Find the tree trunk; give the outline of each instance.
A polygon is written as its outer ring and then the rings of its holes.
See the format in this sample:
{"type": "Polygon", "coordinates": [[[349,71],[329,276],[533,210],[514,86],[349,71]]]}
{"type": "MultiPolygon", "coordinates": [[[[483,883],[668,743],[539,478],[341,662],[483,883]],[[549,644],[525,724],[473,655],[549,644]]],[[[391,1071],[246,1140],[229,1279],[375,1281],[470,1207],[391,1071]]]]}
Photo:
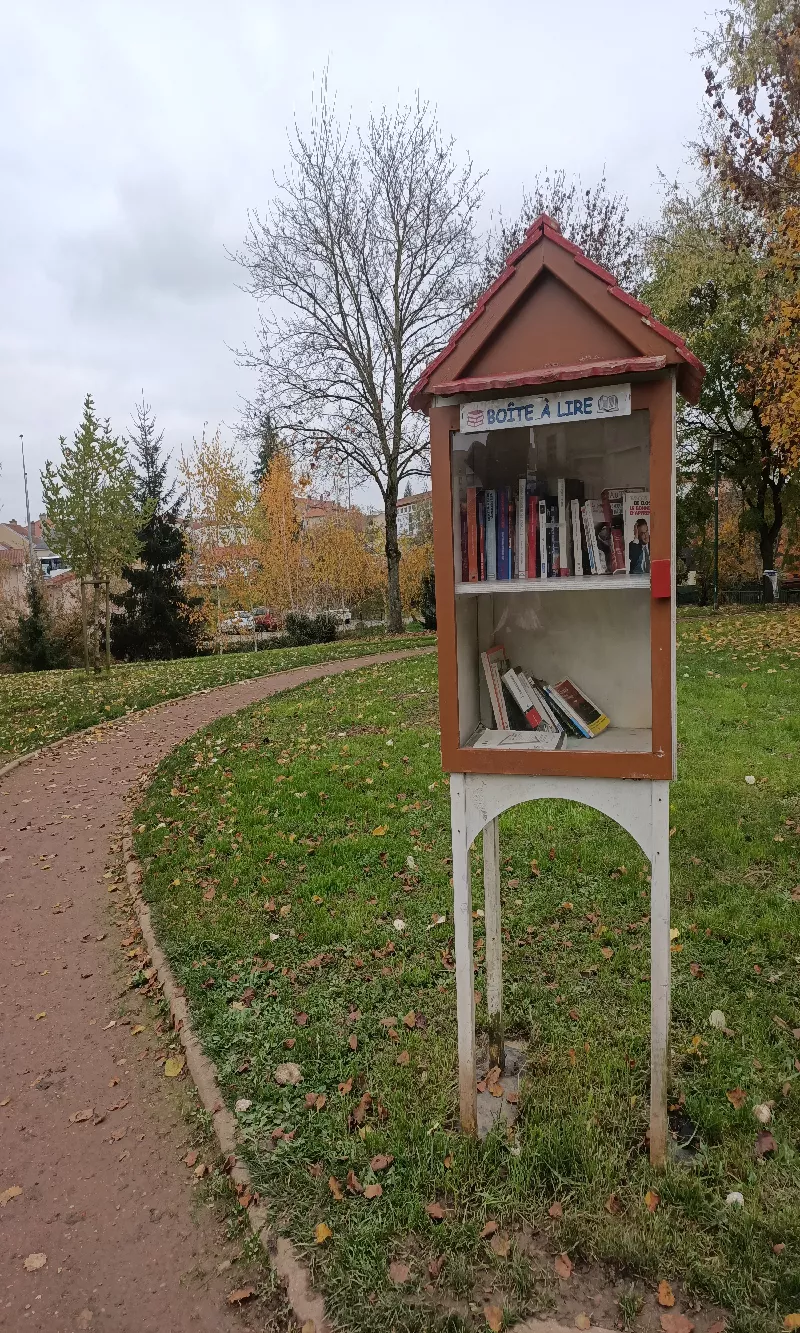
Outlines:
{"type": "Polygon", "coordinates": [[[387,565],[388,604],[387,627],[390,633],[400,633],[403,627],[402,606],[400,587],[400,562],[401,556],[397,532],[397,483],[390,479],[385,496],[385,514],[386,524],[385,553],[387,565]]]}
{"type": "Polygon", "coordinates": [[[99,575],[95,572],[93,576],[93,586],[91,620],[91,646],[92,668],[95,674],[101,674],[101,669],[99,658],[99,642],[98,629],[100,582],[99,575]]]}
{"type": "Polygon", "coordinates": [[[106,575],[105,584],[105,665],[106,671],[110,676],[111,664],[110,631],[110,578],[106,575]]]}
{"type": "Polygon", "coordinates": [[[85,671],[89,673],[89,645],[86,590],[86,581],[84,577],[81,578],[81,599],[82,621],[83,639],[84,661],[85,671]]]}

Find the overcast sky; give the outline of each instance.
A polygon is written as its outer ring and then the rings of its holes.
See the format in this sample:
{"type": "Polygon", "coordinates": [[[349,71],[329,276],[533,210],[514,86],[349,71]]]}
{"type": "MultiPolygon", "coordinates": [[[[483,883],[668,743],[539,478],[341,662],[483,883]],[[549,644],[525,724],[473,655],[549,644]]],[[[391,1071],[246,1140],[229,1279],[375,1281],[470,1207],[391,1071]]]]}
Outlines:
{"type": "Polygon", "coordinates": [[[605,163],[611,188],[627,192],[634,212],[651,218],[658,209],[657,171],[685,174],[686,145],[696,132],[703,87],[702,66],[691,54],[706,8],[701,1],[571,0],[559,5],[536,0],[407,0],[393,5],[369,0],[190,0],[35,0],[0,6],[0,521],[25,517],[18,434],[24,431],[33,514],[40,509],[39,473],[45,459],[59,457],[58,436],[74,431],[87,390],[117,432],[126,430],[132,405],[143,388],[175,453],[204,428],[235,423],[239,398],[253,390],[249,372],[237,368],[228,347],[246,342],[255,325],[255,303],[236,288],[237,270],[224,253],[243,239],[247,206],[263,207],[287,158],[287,124],[308,122],[312,88],[327,61],[340,106],[361,122],[372,109],[420,94],[437,104],[442,126],[487,174],[486,209],[517,210],[524,184],[548,164],[596,181],[605,163]]]}

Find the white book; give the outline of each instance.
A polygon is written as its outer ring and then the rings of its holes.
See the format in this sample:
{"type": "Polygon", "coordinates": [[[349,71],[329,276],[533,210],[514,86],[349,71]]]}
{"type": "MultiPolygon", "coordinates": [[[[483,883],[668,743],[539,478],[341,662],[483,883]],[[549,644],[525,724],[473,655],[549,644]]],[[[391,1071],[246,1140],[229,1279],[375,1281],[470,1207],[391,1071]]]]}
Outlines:
{"type": "Polygon", "coordinates": [[[496,646],[481,654],[481,660],[483,667],[495,722],[499,728],[508,728],[508,718],[502,691],[498,664],[505,665],[504,650],[502,646],[496,646]]]}
{"type": "Polygon", "coordinates": [[[606,556],[606,550],[610,551],[610,533],[608,534],[606,547],[601,551],[597,537],[598,528],[603,532],[608,531],[602,501],[595,499],[585,501],[584,511],[587,515],[587,536],[590,541],[594,556],[596,573],[601,574],[606,574],[610,572],[608,560],[606,556]]]}
{"type": "Polygon", "coordinates": [[[516,524],[516,534],[517,556],[516,562],[518,578],[523,579],[527,577],[527,527],[526,523],[527,513],[526,493],[527,485],[525,477],[519,479],[516,524]]]}
{"type": "Polygon", "coordinates": [[[527,679],[530,687],[534,692],[539,708],[544,720],[551,728],[557,732],[563,732],[563,726],[556,715],[551,708],[548,700],[543,690],[537,685],[533,678],[529,676],[527,679]]]}
{"type": "Polygon", "coordinates": [[[570,503],[573,549],[574,575],[583,577],[583,560],[581,536],[581,530],[580,503],[578,499],[572,499],[570,503]]]}
{"type": "Polygon", "coordinates": [[[560,749],[564,740],[563,733],[557,735],[548,731],[534,732],[528,731],[520,732],[504,729],[484,730],[472,743],[472,748],[495,748],[550,751],[560,749]]]}
{"type": "Polygon", "coordinates": [[[546,534],[547,522],[546,502],[543,498],[538,501],[539,523],[539,550],[541,577],[548,578],[547,543],[547,538],[546,534]]]}
{"type": "Polygon", "coordinates": [[[565,478],[558,478],[557,483],[558,517],[559,547],[559,574],[563,576],[569,574],[568,515],[565,482],[565,478]]]}

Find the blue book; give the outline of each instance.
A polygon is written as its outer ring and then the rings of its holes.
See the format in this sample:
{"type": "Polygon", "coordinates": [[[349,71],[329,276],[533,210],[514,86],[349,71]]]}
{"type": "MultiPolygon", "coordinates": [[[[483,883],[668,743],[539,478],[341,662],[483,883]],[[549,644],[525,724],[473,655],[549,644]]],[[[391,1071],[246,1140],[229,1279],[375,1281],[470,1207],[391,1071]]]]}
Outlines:
{"type": "Polygon", "coordinates": [[[497,547],[496,551],[497,571],[497,578],[501,580],[507,580],[510,576],[509,518],[509,487],[500,487],[497,492],[497,547]]]}
{"type": "Polygon", "coordinates": [[[497,492],[492,489],[487,489],[484,496],[485,514],[486,574],[487,580],[497,580],[497,492]]]}

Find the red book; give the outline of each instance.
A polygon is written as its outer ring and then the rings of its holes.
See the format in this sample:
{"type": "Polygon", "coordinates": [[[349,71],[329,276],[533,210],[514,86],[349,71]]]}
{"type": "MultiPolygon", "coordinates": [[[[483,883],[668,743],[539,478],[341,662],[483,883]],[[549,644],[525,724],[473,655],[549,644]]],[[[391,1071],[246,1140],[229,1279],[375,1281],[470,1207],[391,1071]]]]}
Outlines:
{"type": "Polygon", "coordinates": [[[479,581],[477,507],[477,487],[467,487],[467,542],[468,564],[468,582],[479,581]]]}
{"type": "Polygon", "coordinates": [[[528,514],[527,573],[529,578],[537,577],[538,533],[538,498],[530,494],[527,500],[528,514]]]}
{"type": "Polygon", "coordinates": [[[467,508],[466,504],[463,500],[460,504],[461,551],[461,579],[463,583],[469,580],[468,557],[468,539],[467,508]]]}
{"type": "Polygon", "coordinates": [[[610,572],[615,575],[627,573],[624,545],[623,526],[623,491],[606,489],[601,492],[604,518],[610,530],[611,566],[610,572]]]}

